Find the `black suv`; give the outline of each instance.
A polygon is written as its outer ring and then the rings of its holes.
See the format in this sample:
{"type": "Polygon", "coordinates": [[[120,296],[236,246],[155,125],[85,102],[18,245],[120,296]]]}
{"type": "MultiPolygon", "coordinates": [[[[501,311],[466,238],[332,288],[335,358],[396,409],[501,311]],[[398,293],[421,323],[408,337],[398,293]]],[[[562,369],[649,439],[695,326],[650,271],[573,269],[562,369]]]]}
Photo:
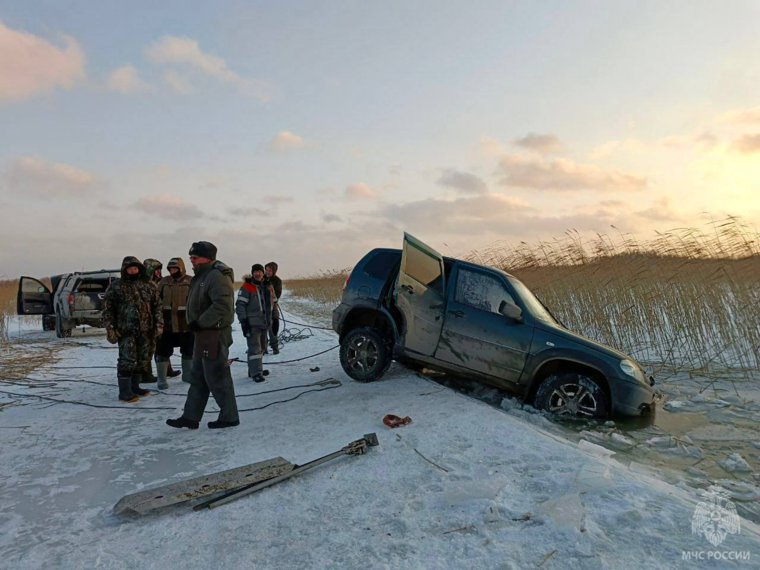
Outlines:
{"type": "Polygon", "coordinates": [[[105,293],[112,281],[120,278],[120,270],[99,270],[58,275],[51,277],[52,291],[43,283],[37,279],[26,276],[20,278],[17,296],[17,314],[22,315],[42,315],[43,330],[55,330],[59,338],[70,336],[73,328],[79,325],[102,326],[102,312],[105,293]]]}
{"type": "Polygon", "coordinates": [[[538,408],[562,415],[601,418],[620,415],[633,416],[647,415],[654,412],[654,381],[632,357],[567,330],[521,281],[500,270],[442,256],[424,243],[405,233],[403,249],[375,249],[368,253],[354,268],[346,283],[341,303],[333,312],[333,329],[340,335],[340,360],[343,368],[350,377],[363,382],[377,380],[386,372],[393,358],[413,367],[426,367],[477,379],[490,385],[516,393],[538,408]]]}

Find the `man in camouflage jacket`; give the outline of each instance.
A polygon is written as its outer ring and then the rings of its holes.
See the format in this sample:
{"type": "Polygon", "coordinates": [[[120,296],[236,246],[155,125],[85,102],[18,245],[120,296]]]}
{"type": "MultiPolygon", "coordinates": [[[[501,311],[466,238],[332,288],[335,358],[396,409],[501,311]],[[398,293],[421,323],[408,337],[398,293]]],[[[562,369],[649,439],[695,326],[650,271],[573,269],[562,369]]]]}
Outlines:
{"type": "Polygon", "coordinates": [[[117,376],[119,388],[119,399],[130,402],[135,401],[137,396],[148,395],[148,391],[140,388],[142,374],[150,374],[150,360],[156,336],[162,334],[163,324],[157,288],[144,279],[145,268],[136,257],[129,256],[124,258],[121,269],[121,278],[112,282],[105,294],[103,314],[103,319],[109,341],[113,344],[118,343],[119,351],[117,366],[117,376]]]}
{"type": "Polygon", "coordinates": [[[189,253],[195,275],[192,279],[188,295],[187,312],[188,327],[195,335],[190,385],[182,417],[165,421],[171,427],[197,429],[211,393],[220,409],[218,419],[207,424],[210,429],[233,427],[240,424],[228,359],[232,338],[231,325],[234,319],[233,307],[234,297],[234,277],[232,269],[216,259],[217,249],[213,244],[203,241],[193,243],[189,253]]]}

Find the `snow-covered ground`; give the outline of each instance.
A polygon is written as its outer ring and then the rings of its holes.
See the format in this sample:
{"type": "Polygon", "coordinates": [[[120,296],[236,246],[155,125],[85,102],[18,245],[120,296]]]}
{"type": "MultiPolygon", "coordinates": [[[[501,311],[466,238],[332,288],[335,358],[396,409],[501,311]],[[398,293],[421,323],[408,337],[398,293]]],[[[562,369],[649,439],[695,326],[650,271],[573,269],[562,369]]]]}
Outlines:
{"type": "MultiPolygon", "coordinates": [[[[0,568],[592,568],[757,567],[760,550],[760,527],[743,518],[739,533],[729,534],[716,546],[691,531],[695,513],[709,501],[687,485],[671,485],[654,468],[613,454],[593,442],[593,434],[570,442],[523,410],[497,408],[394,365],[382,381],[365,385],[351,381],[341,370],[336,349],[299,363],[275,364],[330,349],[337,343],[332,331],[312,329],[313,336],[288,343],[278,357],[268,357],[269,380],[262,384],[251,383],[243,363],[231,364],[240,409],[261,408],[241,414],[240,427],[209,431],[204,422],[216,418],[212,403],[199,431],[178,430],[165,426],[164,419],[180,415],[187,385],[174,379],[167,394],[154,394],[135,405],[118,404],[113,367],[117,354],[98,331],[79,332],[67,340],[17,326],[16,349],[51,355],[47,364],[11,384],[12,368],[0,370],[0,390],[110,407],[101,408],[0,394],[0,568]],[[120,497],[144,489],[279,456],[299,465],[331,452],[372,431],[381,442],[364,456],[339,458],[294,478],[215,510],[195,512],[186,503],[141,517],[120,517],[111,510],[120,497]],[[411,417],[414,423],[392,430],[381,423],[387,413],[411,417]],[[331,378],[341,383],[322,387],[308,385],[331,378]]],[[[243,338],[237,330],[230,356],[245,359],[243,338]]],[[[625,449],[623,435],[609,438],[625,449]]]]}

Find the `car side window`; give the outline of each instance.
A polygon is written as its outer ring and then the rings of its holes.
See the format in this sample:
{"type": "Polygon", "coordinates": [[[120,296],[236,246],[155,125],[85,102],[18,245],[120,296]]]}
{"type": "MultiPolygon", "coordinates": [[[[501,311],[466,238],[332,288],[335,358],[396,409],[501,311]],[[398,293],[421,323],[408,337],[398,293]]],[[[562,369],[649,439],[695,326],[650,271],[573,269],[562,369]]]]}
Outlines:
{"type": "Polygon", "coordinates": [[[441,268],[439,260],[414,247],[408,247],[406,251],[406,258],[404,272],[424,286],[443,292],[443,277],[441,273],[441,268]]]}
{"type": "Polygon", "coordinates": [[[460,268],[458,273],[455,296],[455,301],[482,310],[498,314],[500,305],[503,300],[514,303],[514,299],[498,279],[485,273],[472,271],[460,268]]]}

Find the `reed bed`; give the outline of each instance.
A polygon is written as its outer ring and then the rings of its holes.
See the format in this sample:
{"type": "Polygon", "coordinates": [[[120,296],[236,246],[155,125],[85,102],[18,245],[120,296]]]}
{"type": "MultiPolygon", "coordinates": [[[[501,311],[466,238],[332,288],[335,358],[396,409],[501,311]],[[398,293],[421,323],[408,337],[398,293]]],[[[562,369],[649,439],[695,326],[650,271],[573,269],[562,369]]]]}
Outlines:
{"type": "Polygon", "coordinates": [[[703,373],[725,368],[760,369],[760,236],[735,217],[709,223],[706,229],[686,228],[666,232],[647,242],[638,242],[628,235],[611,236],[599,235],[595,239],[584,240],[575,232],[568,232],[564,238],[531,246],[524,243],[517,247],[498,245],[468,255],[470,260],[504,269],[525,282],[567,327],[606,344],[617,347],[645,362],[703,373]]]}
{"type": "MultiPolygon", "coordinates": [[[[568,328],[600,342],[616,347],[655,367],[707,374],[727,368],[751,371],[760,369],[760,235],[736,217],[706,223],[703,228],[682,228],[660,233],[652,240],[639,241],[629,234],[601,235],[588,240],[573,230],[554,240],[532,244],[522,242],[516,246],[500,242],[468,254],[464,259],[505,270],[522,280],[568,328]]],[[[334,306],[340,302],[343,284],[350,268],[287,281],[286,287],[291,294],[334,306]]]]}

